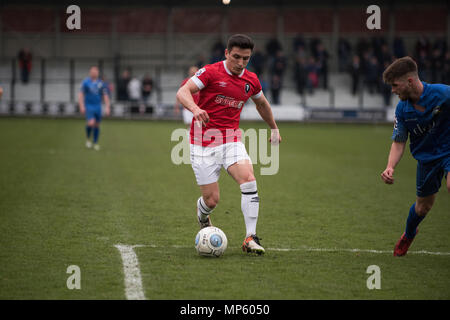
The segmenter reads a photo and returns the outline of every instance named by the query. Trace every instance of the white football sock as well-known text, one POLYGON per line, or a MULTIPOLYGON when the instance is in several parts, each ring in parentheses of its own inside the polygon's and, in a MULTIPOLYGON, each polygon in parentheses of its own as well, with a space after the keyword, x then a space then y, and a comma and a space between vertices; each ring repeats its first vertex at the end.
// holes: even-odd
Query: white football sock
POLYGON ((209 214, 211 214, 214 209, 215 208, 209 208, 204 201, 203 197, 200 197, 197 202, 197 214, 201 222, 206 222, 207 218, 208 218, 209 214))
POLYGON ((259 199, 257 191, 257 186, 256 181, 250 181, 252 182, 247 182, 240 185, 241 193, 242 193, 241 200, 241 207, 244 217, 246 228, 246 235, 247 237, 251 235, 256 234, 256 226, 258 217, 259 207, 259 199))

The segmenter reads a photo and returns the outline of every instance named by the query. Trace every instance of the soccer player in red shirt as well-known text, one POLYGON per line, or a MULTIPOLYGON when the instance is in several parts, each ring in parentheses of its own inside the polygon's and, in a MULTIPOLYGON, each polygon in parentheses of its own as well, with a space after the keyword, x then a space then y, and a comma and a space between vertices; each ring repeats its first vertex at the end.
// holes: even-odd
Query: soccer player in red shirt
POLYGON ((197 216, 201 229, 211 225, 210 214, 217 205, 219 200, 219 189, 218 180, 222 166, 240 186, 241 194, 241 206, 246 227, 246 236, 242 246, 244 252, 263 254, 265 251, 256 235, 256 227, 259 209, 259 199, 257 191, 257 186, 252 164, 244 145, 240 140, 239 120, 242 109, 246 101, 250 98, 254 101, 258 112, 271 129, 271 135, 270 142, 276 144, 282 141, 269 104, 262 91, 260 83, 256 75, 246 69, 254 47, 252 39, 245 35, 237 34, 229 38, 225 52, 225 60, 201 68, 188 82, 177 91, 177 98, 182 105, 193 113, 190 136, 191 163, 202 195, 197 202, 197 216), (193 94, 200 92, 200 97, 198 103, 194 103, 193 94))

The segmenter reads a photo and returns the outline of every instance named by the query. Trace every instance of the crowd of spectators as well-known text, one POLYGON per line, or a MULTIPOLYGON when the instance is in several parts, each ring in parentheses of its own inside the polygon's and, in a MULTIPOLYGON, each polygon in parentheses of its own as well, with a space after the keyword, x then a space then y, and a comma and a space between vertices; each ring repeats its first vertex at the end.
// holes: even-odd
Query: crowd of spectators
MULTIPOLYGON (((338 39, 337 46, 330 55, 336 55, 337 67, 337 72, 349 74, 351 81, 348 91, 355 96, 366 90, 371 94, 382 94, 386 106, 390 105, 391 99, 391 87, 382 82, 382 74, 385 69, 394 59, 408 55, 414 58, 417 63, 420 79, 427 82, 450 84, 450 50, 445 38, 439 37, 432 39, 419 35, 414 45, 407 50, 404 41, 401 37, 395 37, 391 43, 385 37, 360 38, 352 43, 348 39, 343 37, 338 39)), ((329 61, 331 57, 321 39, 317 37, 305 38, 301 35, 297 35, 293 40, 290 48, 285 49, 276 37, 270 39, 263 48, 256 48, 249 63, 248 68, 257 74, 264 91, 273 105, 281 105, 281 94, 286 81, 293 81, 297 93, 302 96, 306 94, 313 94, 316 89, 328 90, 329 86, 329 61), (292 72, 292 78, 285 80, 288 67, 292 72)), ((131 74, 130 68, 126 68, 117 78, 115 84, 115 96, 118 101, 130 102, 138 106, 139 112, 143 112, 148 105, 154 89, 154 80, 147 74, 141 79, 131 74)), ((32 54, 29 49, 23 47, 17 55, 20 78, 23 84, 27 84, 32 67, 32 54)), ((196 65, 200 68, 209 63, 214 63, 224 59, 225 46, 219 38, 211 47, 209 58, 202 55, 198 56, 196 65)))
MULTIPOLYGON (((408 55, 414 58, 418 66, 420 79, 425 82, 450 84, 450 51, 444 38, 437 38, 432 41, 424 36, 419 36, 412 50, 407 50, 404 41, 401 37, 395 37, 391 43, 383 37, 360 38, 353 44, 346 38, 339 38, 336 52, 339 72, 349 74, 351 79, 349 90, 353 95, 357 95, 363 90, 367 90, 371 94, 379 94, 383 96, 385 106, 389 106, 391 102, 391 87, 382 81, 382 74, 386 67, 397 58, 408 55)), ((283 88, 285 71, 289 66, 293 71, 293 79, 297 93, 301 95, 307 93, 312 94, 316 88, 328 90, 329 66, 330 56, 321 39, 313 37, 308 40, 299 35, 294 38, 292 45, 293 54, 292 59, 286 58, 282 45, 276 38, 269 40, 264 51, 256 50, 249 64, 249 69, 255 72, 262 82, 263 90, 269 89, 271 103, 275 105, 280 104, 281 91, 283 88), (267 85, 264 79, 268 80, 267 85), (264 74, 266 70, 268 74, 264 74)))
POLYGON ((116 86, 117 90, 116 99, 123 102, 130 102, 131 106, 131 112, 145 113, 152 112, 152 107, 149 101, 154 90, 154 83, 152 78, 146 73, 142 79, 132 75, 131 71, 127 67, 118 78, 116 82, 116 86))

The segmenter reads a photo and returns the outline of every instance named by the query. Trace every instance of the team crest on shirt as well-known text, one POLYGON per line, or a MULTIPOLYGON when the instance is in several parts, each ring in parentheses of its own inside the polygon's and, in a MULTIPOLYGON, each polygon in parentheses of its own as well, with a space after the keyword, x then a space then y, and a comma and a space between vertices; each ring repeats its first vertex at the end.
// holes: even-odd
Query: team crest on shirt
POLYGON ((245 93, 248 94, 250 90, 250 86, 247 82, 245 85, 245 93))

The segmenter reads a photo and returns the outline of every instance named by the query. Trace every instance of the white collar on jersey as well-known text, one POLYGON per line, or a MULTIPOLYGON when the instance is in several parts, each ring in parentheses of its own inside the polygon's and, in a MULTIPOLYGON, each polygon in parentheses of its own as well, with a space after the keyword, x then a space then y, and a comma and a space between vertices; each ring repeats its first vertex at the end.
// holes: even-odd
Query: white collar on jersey
MULTIPOLYGON (((231 73, 231 70, 230 72, 226 65, 226 60, 223 60, 223 64, 226 71, 229 75, 235 75, 231 73)), ((240 74, 239 73, 238 77, 242 77, 245 71, 245 67, 240 74)))

